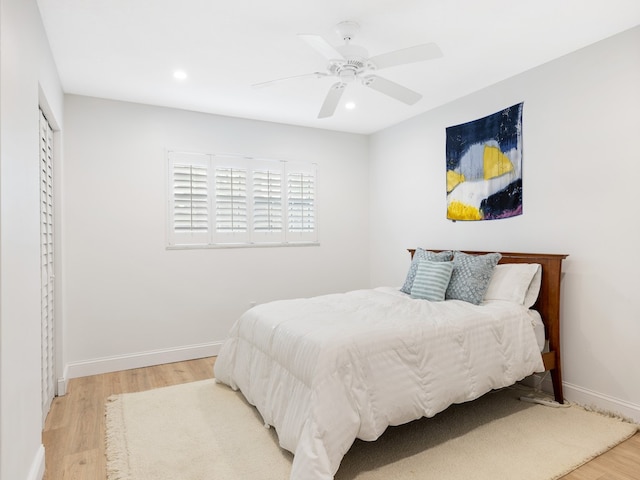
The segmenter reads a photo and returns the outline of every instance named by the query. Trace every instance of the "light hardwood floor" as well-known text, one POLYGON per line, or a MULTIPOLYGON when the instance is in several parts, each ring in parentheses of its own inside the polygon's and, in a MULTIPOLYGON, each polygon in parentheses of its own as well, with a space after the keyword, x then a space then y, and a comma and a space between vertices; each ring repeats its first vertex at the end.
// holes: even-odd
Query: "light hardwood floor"
MULTIPOLYGON (((106 470, 104 440, 105 434, 104 407, 106 400, 110 395, 137 391, 212 378, 212 368, 216 358, 195 360, 74 379, 69 382, 67 395, 56 397, 46 421, 43 436, 46 455, 45 480, 106 480, 106 470)), ((635 436, 559 480, 640 480, 640 432, 635 436)))

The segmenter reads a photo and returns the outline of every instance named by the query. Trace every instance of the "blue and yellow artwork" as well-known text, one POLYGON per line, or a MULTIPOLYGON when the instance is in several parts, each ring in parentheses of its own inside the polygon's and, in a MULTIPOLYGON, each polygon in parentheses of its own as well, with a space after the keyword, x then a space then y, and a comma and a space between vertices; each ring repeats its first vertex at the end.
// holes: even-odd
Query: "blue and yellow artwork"
POLYGON ((522 214, 522 118, 523 102, 483 118, 446 128, 446 170, 447 192, 447 218, 451 220, 488 220, 512 217, 522 214))

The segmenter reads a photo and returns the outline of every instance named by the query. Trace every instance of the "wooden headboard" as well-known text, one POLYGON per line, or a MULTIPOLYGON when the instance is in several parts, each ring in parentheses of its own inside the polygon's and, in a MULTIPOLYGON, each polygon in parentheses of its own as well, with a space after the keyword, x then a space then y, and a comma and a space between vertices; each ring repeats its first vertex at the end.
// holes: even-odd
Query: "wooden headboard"
MULTIPOLYGON (((536 309, 540 314, 544 323, 546 337, 549 343, 549 351, 542 353, 545 369, 550 371, 552 379, 555 400, 563 404, 562 377, 562 372, 560 349, 560 294, 562 266, 562 261, 569 255, 561 254, 547 254, 500 252, 502 257, 499 263, 503 264, 512 263, 539 263, 542 268, 541 289, 537 300, 532 308, 536 309)), ((493 252, 470 251, 464 250, 464 253, 479 255, 493 252)), ((416 249, 409 249, 412 259, 416 249)), ((442 251, 429 249, 435 252, 442 251)))

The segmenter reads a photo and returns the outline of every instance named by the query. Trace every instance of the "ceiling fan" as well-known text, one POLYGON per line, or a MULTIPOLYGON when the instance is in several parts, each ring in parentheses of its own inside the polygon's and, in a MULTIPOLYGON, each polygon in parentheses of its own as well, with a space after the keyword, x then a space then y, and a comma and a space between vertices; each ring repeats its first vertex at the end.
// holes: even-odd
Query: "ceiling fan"
POLYGON ((344 91, 347 86, 357 80, 366 86, 411 106, 422 98, 421 94, 394 82, 374 74, 373 72, 394 66, 429 60, 441 57, 442 53, 439 47, 434 43, 423 44, 370 57, 367 50, 362 47, 351 43, 352 38, 359 30, 359 25, 353 21, 343 21, 336 26, 336 30, 345 43, 340 46, 335 47, 329 43, 320 35, 308 34, 298 34, 300 38, 325 57, 328 61, 326 72, 316 72, 273 80, 256 84, 256 88, 287 80, 306 77, 335 77, 339 80, 330 87, 317 118, 325 118, 333 115, 344 91))

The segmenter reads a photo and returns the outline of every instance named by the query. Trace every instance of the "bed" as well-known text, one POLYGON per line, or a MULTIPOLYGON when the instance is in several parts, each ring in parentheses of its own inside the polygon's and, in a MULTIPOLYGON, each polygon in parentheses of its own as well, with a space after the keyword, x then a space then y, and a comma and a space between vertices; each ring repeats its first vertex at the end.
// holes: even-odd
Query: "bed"
POLYGON ((281 447, 294 453, 290 480, 332 480, 342 459, 356 438, 367 441, 376 440, 390 425, 400 425, 424 416, 431 417, 455 403, 470 401, 494 389, 506 387, 536 372, 550 371, 556 400, 563 403, 560 348, 560 290, 562 261, 567 255, 409 249, 412 260, 404 287, 386 287, 301 299, 277 301, 253 307, 236 321, 214 364, 215 380, 241 391, 249 403, 257 408, 266 426, 275 427, 281 447), (432 271, 425 277, 425 270, 434 269, 438 274, 451 268, 445 288, 448 297, 456 273, 464 270, 455 266, 458 259, 493 263, 481 301, 464 301, 453 295, 445 301, 431 301, 419 296, 421 278, 436 279, 432 271), (533 267, 537 281, 514 301, 499 296, 498 277, 507 285, 515 277, 503 276, 519 267, 499 267, 513 264, 533 267), (542 321, 544 335, 541 343, 532 326, 536 317, 542 321), (413 269, 411 292, 406 290, 413 269))

